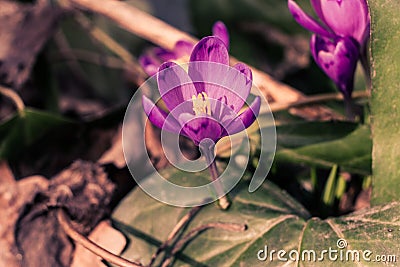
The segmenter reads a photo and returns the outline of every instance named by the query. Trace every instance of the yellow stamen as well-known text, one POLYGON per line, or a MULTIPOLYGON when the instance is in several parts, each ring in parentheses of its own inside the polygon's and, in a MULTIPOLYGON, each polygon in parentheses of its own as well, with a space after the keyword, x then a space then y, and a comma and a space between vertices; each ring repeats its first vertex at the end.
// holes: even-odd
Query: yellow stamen
POLYGON ((193 108, 195 115, 199 115, 204 114, 211 115, 211 105, 207 95, 205 92, 204 92, 197 94, 197 98, 195 95, 192 96, 193 108))

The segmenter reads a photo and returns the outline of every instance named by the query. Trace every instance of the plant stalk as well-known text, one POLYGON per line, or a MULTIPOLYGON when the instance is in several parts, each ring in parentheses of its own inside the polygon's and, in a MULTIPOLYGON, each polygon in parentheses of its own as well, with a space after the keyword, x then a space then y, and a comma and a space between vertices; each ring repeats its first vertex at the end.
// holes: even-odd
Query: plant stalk
POLYGON ((210 140, 210 142, 207 140, 206 141, 201 143, 199 147, 206 159, 211 176, 213 183, 214 181, 215 189, 216 193, 219 198, 218 200, 218 204, 222 210, 224 210, 228 209, 231 203, 230 202, 225 192, 224 191, 223 186, 219 180, 218 181, 219 175, 218 170, 214 158, 215 144, 214 142, 210 140), (213 143, 211 144, 209 143, 211 142, 213 143))

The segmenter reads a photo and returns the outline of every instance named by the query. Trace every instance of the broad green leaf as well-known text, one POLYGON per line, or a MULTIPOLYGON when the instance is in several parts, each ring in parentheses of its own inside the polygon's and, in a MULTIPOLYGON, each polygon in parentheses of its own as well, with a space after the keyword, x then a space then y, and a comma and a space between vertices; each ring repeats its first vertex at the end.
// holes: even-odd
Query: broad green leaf
POLYGON ((303 163, 315 166, 330 168, 336 164, 348 171, 365 175, 371 174, 371 148, 370 129, 366 126, 360 126, 360 127, 341 139, 314 144, 292 149, 286 148, 280 149, 276 152, 275 159, 277 161, 283 161, 297 163, 303 163))
MULTIPOLYGON (((322 261, 280 262, 275 252, 273 262, 268 258, 264 261, 260 261, 257 257, 258 252, 268 246, 268 250, 301 251, 314 249, 319 257, 323 249, 338 249, 336 244, 339 238, 345 239, 348 244, 347 249, 357 250, 366 249, 371 250, 374 256, 379 254, 392 255, 399 255, 400 249, 399 227, 400 223, 400 203, 394 203, 376 207, 346 216, 332 219, 322 220, 315 218, 311 218, 307 211, 287 194, 270 182, 265 182, 260 189, 253 193, 249 193, 247 183, 241 183, 230 195, 233 200, 231 208, 227 211, 222 211, 214 204, 207 205, 197 214, 184 231, 183 236, 196 227, 213 222, 221 222, 246 224, 248 228, 243 232, 231 232, 220 229, 210 229, 198 235, 178 254, 173 266, 339 266, 376 266, 376 262, 349 262, 329 261, 328 256, 322 261)), ((170 206, 157 201, 145 194, 140 188, 136 188, 122 201, 113 214, 114 226, 120 229, 129 239, 128 245, 122 256, 126 258, 138 260, 143 264, 147 264, 159 245, 164 241, 179 219, 187 213, 189 209, 170 206)), ((198 181, 188 180, 184 173, 168 171, 176 183, 188 185, 198 183, 198 181)), ((207 180, 203 175, 199 174, 194 179, 207 180)))
MULTIPOLYGON (((305 122, 298 122, 281 125, 276 126, 277 140, 277 145, 278 149, 289 148, 295 148, 320 143, 331 141, 343 138, 352 132, 357 128, 358 124, 349 122, 331 121, 333 122, 305 122)), ((230 138, 233 138, 234 150, 237 150, 238 146, 242 141, 242 138, 246 137, 246 133, 242 132, 229 138, 224 138, 217 143, 217 151, 219 151, 218 156, 223 157, 229 157, 231 153, 230 138)), ((256 124, 254 124, 246 131, 250 138, 250 142, 253 156, 260 142, 260 137, 258 128, 256 124)))
POLYGON ((294 148, 302 146, 325 142, 334 140, 342 138, 349 134, 356 129, 357 125, 358 124, 346 122, 307 122, 305 123, 297 123, 286 125, 278 126, 276 127, 277 135, 277 143, 278 147, 285 148, 294 148))
POLYGON ((31 145, 50 130, 58 127, 72 124, 73 122, 62 117, 54 115, 41 111, 31 109, 27 109, 22 113, 16 114, 11 118, 0 124, 0 158, 14 158, 26 148, 31 145))
POLYGON ((372 98, 371 102, 373 145, 373 194, 372 201, 375 203, 387 203, 388 201, 399 200, 400 184, 400 101, 399 93, 400 83, 400 22, 398 12, 400 9, 400 2, 396 0, 376 0, 369 1, 371 12, 371 21, 372 35, 371 40, 372 62, 372 98))

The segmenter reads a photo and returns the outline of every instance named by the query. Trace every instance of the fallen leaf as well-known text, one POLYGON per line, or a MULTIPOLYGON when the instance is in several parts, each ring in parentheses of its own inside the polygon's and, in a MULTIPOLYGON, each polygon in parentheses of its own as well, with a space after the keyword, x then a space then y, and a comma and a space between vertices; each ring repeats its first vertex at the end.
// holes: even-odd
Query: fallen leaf
POLYGON ((72 223, 77 232, 86 235, 108 214, 110 202, 114 191, 114 185, 100 166, 91 162, 77 161, 49 181, 41 176, 33 176, 22 179, 12 185, 0 183, 0 215, 2 219, 0 226, 0 266, 20 266, 63 267, 70 266, 72 261, 74 246, 71 240, 60 226, 56 215, 61 207, 69 214, 72 223))
POLYGON ((15 179, 13 173, 12 173, 8 164, 7 161, 3 160, 4 161, 0 161, 0 182, 1 184, 5 184, 7 183, 11 184, 15 183, 15 179))
POLYGON ((112 141, 112 145, 111 146, 101 157, 98 161, 98 163, 103 164, 108 164, 112 163, 113 164, 118 168, 123 169, 126 165, 126 163, 123 151, 122 142, 122 126, 120 126, 117 132, 112 141))
MULTIPOLYGON (((96 244, 114 254, 119 255, 123 250, 126 244, 126 240, 124 235, 120 232, 112 227, 109 221, 101 221, 96 227, 90 234, 88 238, 96 244)), ((72 262, 71 267, 108 267, 102 261, 101 257, 96 255, 81 245, 77 243, 75 250, 74 257, 72 262)))
POLYGON ((0 83, 6 84, 14 88, 19 88, 28 78, 37 55, 40 51, 48 39, 52 36, 57 25, 57 21, 61 18, 62 12, 60 8, 48 1, 44 0, 35 1, 35 4, 22 3, 15 1, 1 0, 0 3, 0 68, 0 83))
POLYGON ((10 185, 10 183, 0 183, 0 217, 2 221, 0 225, 0 266, 6 266, 15 267, 22 266, 22 255, 17 245, 15 234, 20 216, 24 213, 26 207, 32 203, 33 203, 34 199, 38 192, 46 190, 48 186, 48 180, 41 176, 32 176, 10 185))

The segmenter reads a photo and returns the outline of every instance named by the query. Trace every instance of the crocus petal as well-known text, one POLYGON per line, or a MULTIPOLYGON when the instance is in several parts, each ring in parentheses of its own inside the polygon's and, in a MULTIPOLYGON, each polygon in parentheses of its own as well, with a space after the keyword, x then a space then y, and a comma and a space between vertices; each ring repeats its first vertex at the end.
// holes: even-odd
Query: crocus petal
POLYGON ((227 70, 226 66, 228 66, 229 62, 229 55, 227 49, 222 40, 217 37, 210 36, 204 38, 200 40, 193 50, 190 59, 190 63, 188 69, 188 73, 194 83, 198 93, 205 91, 204 83, 214 83, 219 84, 224 78, 227 70), (218 64, 209 64, 211 63, 220 63, 218 64))
POLYGON ((336 34, 342 37, 347 36, 351 36, 361 44, 365 43, 365 38, 369 35, 370 19, 366 0, 310 0, 313 6, 320 19, 324 21, 336 34))
POLYGON ((252 85, 252 73, 250 68, 246 64, 238 63, 229 69, 222 84, 225 87, 230 89, 223 93, 227 99, 228 106, 233 109, 236 113, 240 111, 250 92, 252 85))
POLYGON ((194 45, 193 43, 188 41, 182 40, 181 40, 176 43, 174 48, 174 52, 177 58, 188 57, 189 57, 193 49, 194 45))
POLYGON ((329 37, 333 37, 334 35, 328 31, 322 26, 314 19, 303 11, 293 0, 288 0, 288 7, 294 19, 303 27, 310 31, 323 36, 329 37))
POLYGON ((157 73, 160 62, 159 62, 152 57, 146 54, 145 54, 141 56, 140 56, 138 60, 144 71, 150 76, 152 76, 157 73))
POLYGON ((259 96, 257 96, 246 110, 243 112, 228 125, 226 129, 226 134, 231 135, 242 131, 250 126, 255 121, 257 116, 258 116, 260 110, 261 100, 259 96))
POLYGON ((181 128, 179 124, 172 116, 168 116, 168 114, 163 110, 156 106, 150 99, 145 96, 142 97, 142 102, 143 108, 151 123, 155 126, 161 129, 171 132, 175 133, 179 133, 181 128))
POLYGON ((229 34, 227 28, 223 22, 219 21, 217 21, 213 26, 212 30, 213 36, 219 37, 223 42, 228 50, 229 50, 230 43, 229 38, 229 34))
POLYGON ((191 80, 188 75, 182 67, 172 62, 167 62, 162 64, 157 74, 157 78, 159 90, 161 96, 169 110, 171 111, 184 102, 188 100, 191 100, 193 95, 197 95, 196 90, 191 80))
POLYGON ((341 38, 336 41, 332 41, 326 38, 313 35, 310 43, 312 54, 316 62, 320 67, 335 83, 339 89, 346 97, 350 97, 353 89, 354 74, 359 56, 359 47, 357 42, 350 37, 341 38))
POLYGON ((173 60, 177 58, 177 56, 174 51, 170 51, 160 47, 155 47, 153 50, 155 57, 160 59, 160 64, 167 61, 173 60))
MULTIPOLYGON (((325 22, 323 19, 323 13, 321 9, 321 0, 310 0, 312 6, 317 15, 321 20, 325 22)), ((336 0, 332 0, 334 1, 336 0)))
POLYGON ((211 106, 213 117, 221 120, 230 113, 236 114, 240 111, 250 92, 252 85, 252 73, 249 67, 242 63, 237 63, 233 68, 226 66, 224 75, 221 81, 217 84, 210 84, 212 83, 205 84, 204 88, 209 98, 216 101, 211 101, 211 106))
POLYGON ((184 113, 180 115, 179 120, 182 126, 182 130, 184 135, 188 136, 197 146, 203 139, 208 138, 216 142, 221 138, 223 132, 221 126, 219 122, 212 118, 207 116, 203 116, 199 117, 188 113, 184 113))
POLYGON ((229 64, 229 55, 226 47, 222 40, 218 38, 212 36, 208 36, 200 40, 194 48, 191 55, 190 60, 191 62, 198 61, 205 61, 219 63, 227 65, 229 64))

